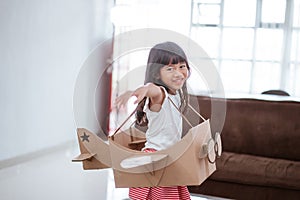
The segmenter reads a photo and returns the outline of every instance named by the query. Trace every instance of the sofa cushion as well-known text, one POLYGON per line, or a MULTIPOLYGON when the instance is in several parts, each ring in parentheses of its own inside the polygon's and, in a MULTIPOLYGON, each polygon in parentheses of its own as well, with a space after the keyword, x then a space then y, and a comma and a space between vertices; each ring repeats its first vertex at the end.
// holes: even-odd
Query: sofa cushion
POLYGON ((300 190, 300 183, 299 179, 300 175, 300 162, 281 159, 276 159, 263 157, 244 154, 240 154, 228 152, 223 152, 221 158, 217 160, 217 170, 211 175, 210 179, 214 180, 230 182, 251 185, 255 185, 275 187, 283 188, 300 190))

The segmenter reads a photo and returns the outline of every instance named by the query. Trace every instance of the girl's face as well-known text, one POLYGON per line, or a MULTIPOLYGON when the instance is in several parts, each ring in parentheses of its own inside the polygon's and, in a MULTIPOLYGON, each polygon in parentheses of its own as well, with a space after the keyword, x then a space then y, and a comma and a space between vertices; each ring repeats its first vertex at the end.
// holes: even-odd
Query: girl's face
POLYGON ((171 64, 163 66, 160 70, 160 77, 162 81, 169 89, 171 94, 176 94, 176 91, 180 89, 181 89, 185 82, 188 77, 188 70, 187 66, 185 62, 181 62, 176 64, 171 64))

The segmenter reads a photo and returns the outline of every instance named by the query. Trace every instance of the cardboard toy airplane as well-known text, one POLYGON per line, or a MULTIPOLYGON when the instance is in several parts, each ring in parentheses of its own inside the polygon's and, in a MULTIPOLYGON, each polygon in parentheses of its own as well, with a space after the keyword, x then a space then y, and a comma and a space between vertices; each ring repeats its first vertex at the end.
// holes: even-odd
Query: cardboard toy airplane
POLYGON ((215 138, 212 138, 209 120, 206 120, 196 126, 191 128, 185 136, 178 142, 167 149, 150 153, 134 150, 132 148, 138 149, 140 144, 143 144, 145 140, 145 134, 137 129, 132 127, 124 131, 118 131, 113 137, 109 137, 107 142, 103 141, 101 138, 84 128, 78 128, 77 132, 80 150, 81 154, 71 161, 79 161, 83 162, 83 170, 112 168, 114 172, 115 185, 117 188, 122 187, 145 187, 164 186, 187 185, 199 185, 213 173, 216 169, 215 161, 216 157, 220 156, 222 151, 220 134, 216 133, 215 138))

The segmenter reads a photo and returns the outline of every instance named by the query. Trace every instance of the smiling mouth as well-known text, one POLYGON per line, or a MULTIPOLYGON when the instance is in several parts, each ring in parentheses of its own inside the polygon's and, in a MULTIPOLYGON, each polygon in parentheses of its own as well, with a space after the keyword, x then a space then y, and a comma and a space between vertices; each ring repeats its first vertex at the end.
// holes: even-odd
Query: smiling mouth
POLYGON ((184 80, 182 79, 176 79, 172 81, 174 82, 174 83, 179 85, 183 83, 184 80))

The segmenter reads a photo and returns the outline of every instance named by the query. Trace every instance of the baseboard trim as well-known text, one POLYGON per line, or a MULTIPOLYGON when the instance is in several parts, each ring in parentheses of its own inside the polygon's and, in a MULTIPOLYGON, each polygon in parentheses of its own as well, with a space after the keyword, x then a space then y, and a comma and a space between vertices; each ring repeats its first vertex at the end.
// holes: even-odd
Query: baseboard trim
POLYGON ((73 147, 76 142, 72 140, 73 141, 68 141, 55 146, 43 149, 33 152, 18 156, 0 161, 0 170, 4 168, 10 167, 16 165, 32 160, 45 155, 51 153, 65 149, 69 147, 73 147))

